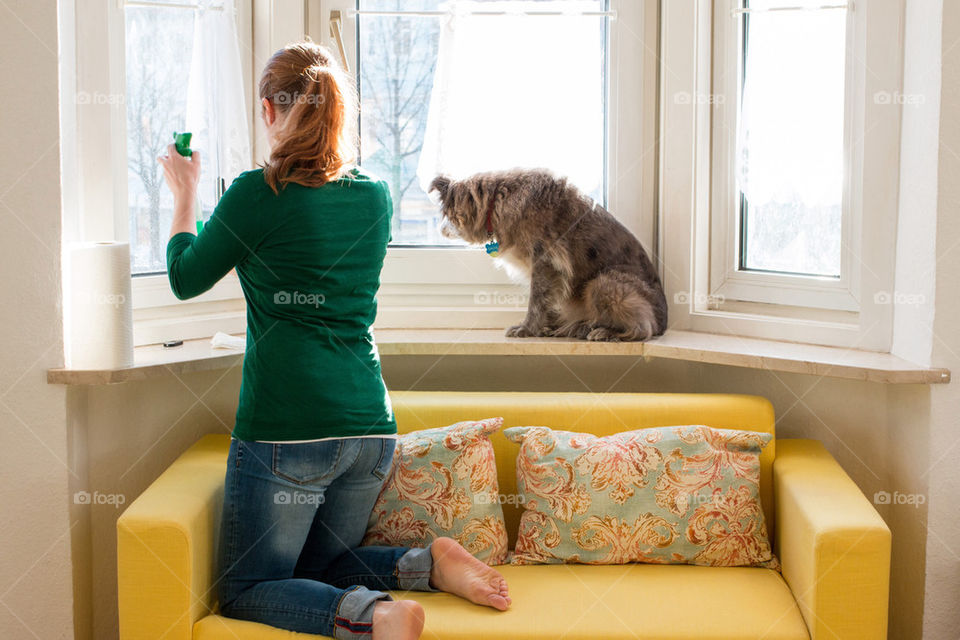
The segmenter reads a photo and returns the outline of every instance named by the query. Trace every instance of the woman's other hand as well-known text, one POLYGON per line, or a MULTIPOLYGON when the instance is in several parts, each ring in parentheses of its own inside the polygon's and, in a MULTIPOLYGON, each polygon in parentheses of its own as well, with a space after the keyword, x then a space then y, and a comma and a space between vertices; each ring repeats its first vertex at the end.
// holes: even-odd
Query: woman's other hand
POLYGON ((158 160, 163 167, 166 183, 174 196, 175 202, 192 202, 196 195, 201 169, 201 160, 199 151, 194 150, 191 157, 184 157, 177 152, 174 143, 167 146, 167 155, 159 156, 158 160))

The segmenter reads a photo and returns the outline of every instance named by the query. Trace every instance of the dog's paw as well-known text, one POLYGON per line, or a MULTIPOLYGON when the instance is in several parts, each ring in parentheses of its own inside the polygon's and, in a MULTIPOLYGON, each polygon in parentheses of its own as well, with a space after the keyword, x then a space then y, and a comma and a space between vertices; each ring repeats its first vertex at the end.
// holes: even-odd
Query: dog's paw
POLYGON ((591 341, 600 341, 619 342, 620 338, 618 334, 612 330, 605 327, 596 327, 589 332, 586 337, 586 340, 591 341))
POLYGON ((506 332, 506 337, 515 337, 519 338, 528 337, 535 337, 543 334, 531 330, 526 326, 521 324, 510 327, 506 332))
POLYGON ((581 340, 586 339, 592 328, 590 325, 582 321, 575 322, 565 325, 556 330, 552 335, 559 337, 567 337, 581 340))

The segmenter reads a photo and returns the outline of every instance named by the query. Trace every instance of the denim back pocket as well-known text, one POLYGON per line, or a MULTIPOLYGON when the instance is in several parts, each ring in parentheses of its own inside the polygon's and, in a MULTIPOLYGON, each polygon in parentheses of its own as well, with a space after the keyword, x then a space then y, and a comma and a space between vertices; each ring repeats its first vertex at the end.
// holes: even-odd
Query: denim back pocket
POLYGON ((380 459, 373 469, 373 475, 382 480, 386 477, 390 470, 393 460, 394 452, 397 445, 397 440, 392 438, 378 438, 382 442, 380 459))
POLYGON ((303 485, 319 482, 335 473, 340 459, 343 443, 340 439, 309 443, 287 444, 273 444, 273 454, 272 473, 278 477, 293 483, 303 485))

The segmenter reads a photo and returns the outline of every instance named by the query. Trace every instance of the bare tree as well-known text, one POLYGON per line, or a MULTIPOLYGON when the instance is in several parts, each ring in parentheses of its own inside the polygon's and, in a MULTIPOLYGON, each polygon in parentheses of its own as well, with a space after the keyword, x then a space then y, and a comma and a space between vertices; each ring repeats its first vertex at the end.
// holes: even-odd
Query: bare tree
MULTIPOLYGON (((390 183, 394 206, 398 207, 404 195, 416 179, 416 161, 422 146, 436 59, 439 26, 436 21, 412 17, 366 18, 361 25, 362 33, 361 40, 366 50, 360 69, 361 81, 361 94, 364 104, 364 120, 372 128, 371 135, 382 151, 368 163, 381 166, 386 171, 390 183)), ((395 10, 410 9, 409 4, 395 0, 395 10)))
POLYGON ((145 216, 137 210, 131 225, 131 235, 136 239, 142 218, 146 217, 150 247, 149 268, 163 269, 165 260, 160 208, 161 193, 165 186, 162 169, 156 159, 172 140, 172 132, 182 127, 184 115, 174 107, 186 90, 184 70, 177 65, 169 65, 169 58, 155 52, 189 51, 192 33, 182 33, 182 15, 154 12, 133 15, 127 28, 126 76, 127 80, 126 102, 128 167, 140 180, 147 197, 148 209, 145 216), (157 25, 157 21, 170 23, 157 25))

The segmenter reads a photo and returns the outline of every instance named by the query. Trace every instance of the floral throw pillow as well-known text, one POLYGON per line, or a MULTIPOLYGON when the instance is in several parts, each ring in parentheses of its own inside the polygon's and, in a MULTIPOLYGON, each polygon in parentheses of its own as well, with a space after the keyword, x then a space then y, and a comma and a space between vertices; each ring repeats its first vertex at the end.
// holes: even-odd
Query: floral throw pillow
POLYGON ((773 437, 769 434, 695 426, 648 428, 604 437, 535 427, 514 427, 504 431, 507 438, 520 444, 517 466, 518 491, 525 499, 513 564, 561 563, 620 564, 632 562, 721 566, 761 566, 779 568, 770 546, 759 496, 759 452, 773 437))
POLYGON ((393 464, 372 512, 362 545, 426 547, 434 538, 446 536, 454 538, 476 557, 491 565, 504 563, 507 553, 507 535, 500 501, 494 450, 488 436, 502 427, 503 418, 492 418, 484 420, 461 422, 447 427, 422 430, 400 436, 394 453, 393 464))

